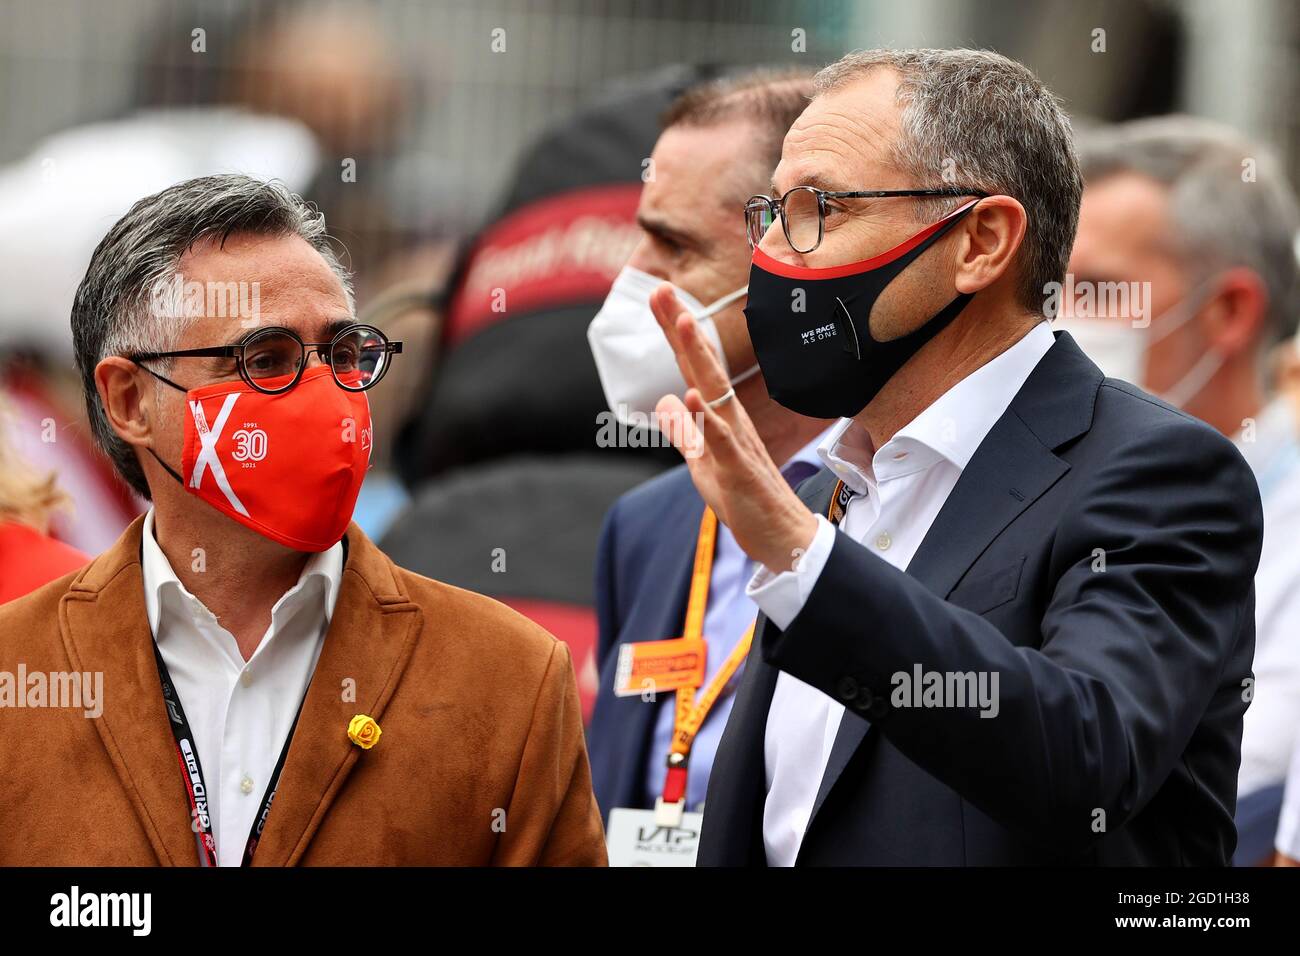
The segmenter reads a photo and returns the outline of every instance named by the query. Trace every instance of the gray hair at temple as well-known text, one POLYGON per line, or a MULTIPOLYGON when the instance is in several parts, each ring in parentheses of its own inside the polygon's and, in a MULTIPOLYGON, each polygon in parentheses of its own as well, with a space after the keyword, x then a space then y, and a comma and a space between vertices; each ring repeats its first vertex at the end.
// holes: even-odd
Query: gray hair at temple
MULTIPOLYGON (((822 69, 815 77, 816 96, 826 94, 881 68, 898 73, 897 101, 901 108, 901 136, 892 148, 891 165, 911 176, 914 188, 970 187, 1015 198, 1027 210, 1027 231, 1017 257, 1019 272, 1018 301, 1027 311, 1042 313, 1045 289, 1065 276, 1078 222, 1082 183, 1069 118, 1052 92, 1024 65, 991 51, 964 49, 873 50, 853 52, 822 69)), ((967 199, 935 199, 915 203, 916 217, 924 222, 937 219, 967 199)))
MULTIPOLYGON (((221 242, 233 234, 301 237, 316 249, 342 282, 351 312, 355 307, 350 276, 335 252, 321 212, 278 182, 263 182, 240 174, 222 174, 187 180, 135 203, 98 244, 74 300, 71 317, 75 354, 93 437, 129 486, 147 499, 152 497, 134 449, 115 434, 100 400, 93 373, 98 363, 105 357, 139 352, 172 350, 191 320, 183 315, 161 314, 155 306, 156 291, 173 280, 180 259, 195 244, 209 239, 221 242)), ((158 370, 166 374, 171 361, 159 360, 158 370)))
POLYGON ((1268 293, 1268 315, 1260 346, 1265 349, 1295 332, 1300 303, 1300 274, 1295 250, 1300 218, 1296 195, 1275 156, 1267 147, 1222 124, 1192 116, 1170 115, 1099 127, 1078 138, 1085 180, 1090 185, 1114 175, 1130 173, 1150 178, 1168 188, 1169 246, 1190 284, 1225 268, 1247 266, 1260 277, 1268 293))

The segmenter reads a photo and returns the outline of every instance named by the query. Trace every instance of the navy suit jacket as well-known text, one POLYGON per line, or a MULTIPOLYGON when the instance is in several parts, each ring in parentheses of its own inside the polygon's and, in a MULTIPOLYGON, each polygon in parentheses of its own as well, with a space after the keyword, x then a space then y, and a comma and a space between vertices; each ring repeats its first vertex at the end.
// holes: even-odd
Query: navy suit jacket
MULTIPOLYGON (((808 600, 785 632, 762 620, 710 777, 698 863, 702 865, 763 865, 764 732, 778 671, 787 672, 845 704, 846 709, 796 862, 801 865, 1226 864, 1233 854, 1236 783, 1254 642, 1253 579, 1261 548, 1262 514, 1255 477, 1230 442, 1207 426, 1125 383, 1106 379, 1066 333, 1061 333, 969 462, 905 572, 896 569, 841 532, 808 600), (973 707, 896 707, 893 676, 920 665, 927 672, 998 673, 1000 713, 990 720, 973 707)), ((812 510, 825 514, 834 482, 825 470, 800 486, 799 493, 812 510)))
POLYGON ((599 693, 586 735, 594 789, 604 819, 614 807, 649 808, 645 793, 645 769, 658 709, 676 699, 674 693, 660 693, 652 703, 638 696, 619 698, 612 693, 619 646, 623 643, 681 637, 697 536, 704 505, 683 464, 627 492, 610 508, 600 537, 596 569, 596 601, 599 638, 597 663, 600 671, 599 693))

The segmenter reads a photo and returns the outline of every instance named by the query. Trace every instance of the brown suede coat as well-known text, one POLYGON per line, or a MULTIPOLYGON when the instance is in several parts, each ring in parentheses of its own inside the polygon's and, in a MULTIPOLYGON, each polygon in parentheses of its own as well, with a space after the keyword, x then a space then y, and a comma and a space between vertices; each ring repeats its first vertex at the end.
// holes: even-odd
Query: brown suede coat
MULTIPOLYGON (((605 865, 601 816, 593 795, 574 674, 567 647, 527 619, 486 597, 416 575, 393 564, 353 522, 346 531, 349 548, 338 599, 253 865, 605 865), (346 727, 355 714, 370 714, 383 730, 377 746, 364 751, 349 740, 346 727), (344 701, 346 680, 355 682, 355 700, 344 701)), ((89 719, 81 708, 0 708, 0 865, 198 865, 198 855, 176 748, 165 711, 145 608, 140 557, 142 517, 132 523, 113 547, 84 567, 0 608, 0 672, 90 671, 103 673, 103 716, 89 719)))

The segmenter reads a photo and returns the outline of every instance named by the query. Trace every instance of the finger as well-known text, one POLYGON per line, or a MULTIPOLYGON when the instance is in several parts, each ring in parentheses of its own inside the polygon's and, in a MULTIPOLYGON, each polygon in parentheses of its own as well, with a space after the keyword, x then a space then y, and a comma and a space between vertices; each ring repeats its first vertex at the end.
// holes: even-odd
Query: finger
MULTIPOLYGON (((683 399, 686 417, 696 431, 701 433, 699 440, 703 446, 707 435, 707 449, 716 461, 724 465, 732 465, 741 458, 737 443, 737 430, 719 413, 724 406, 711 407, 698 389, 689 389, 683 399)), ((734 397, 726 405, 735 403, 734 397)))
MULTIPOLYGON (((688 384, 698 389, 709 400, 719 398, 731 388, 729 377, 720 360, 705 337, 701 334, 694 318, 687 313, 677 319, 677 333, 690 373, 687 377, 688 384)), ((725 417, 729 417, 730 407, 735 404, 735 398, 719 407, 725 417)))
MULTIPOLYGON (((688 460, 699 457, 704 452, 704 442, 703 435, 697 425, 694 417, 682 400, 673 395, 665 395, 657 404, 655 409, 656 421, 659 429, 669 440, 684 458, 688 460)), ((689 389, 687 395, 695 394, 698 400, 698 392, 689 389)))
POLYGON ((676 319, 687 311, 679 304, 671 283, 664 282, 652 293, 650 301, 653 314, 674 352, 680 353, 680 343, 676 329, 676 319))
POLYGON ((672 350, 679 370, 688 387, 693 385, 691 368, 682 350, 683 346, 677 331, 677 320, 680 316, 689 314, 680 304, 670 283, 664 282, 651 295, 651 305, 652 311, 672 350))

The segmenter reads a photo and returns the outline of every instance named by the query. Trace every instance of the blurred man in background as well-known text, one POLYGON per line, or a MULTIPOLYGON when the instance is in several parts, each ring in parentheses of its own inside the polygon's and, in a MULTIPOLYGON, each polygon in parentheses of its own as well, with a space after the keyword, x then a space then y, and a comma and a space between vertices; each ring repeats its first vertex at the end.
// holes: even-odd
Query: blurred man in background
POLYGON ((1244 723, 1238 795, 1239 860, 1255 862, 1270 853, 1282 785, 1300 725, 1300 555, 1294 543, 1300 534, 1300 440, 1294 406, 1287 396, 1273 393, 1275 345, 1295 334, 1299 290, 1294 242, 1300 222, 1295 194, 1269 150, 1216 123, 1190 117, 1168 116, 1099 129, 1079 140, 1086 185, 1070 268, 1076 295, 1061 322, 1108 375, 1136 383, 1231 437, 1256 476, 1264 506, 1265 536, 1256 582, 1254 685, 1242 687, 1249 704, 1244 723), (1128 310, 1107 301, 1107 288, 1127 291, 1128 310))
MULTIPOLYGON (((643 810, 657 805, 680 824, 682 813, 702 807, 714 754, 733 701, 732 690, 748 649, 757 607, 743 592, 751 563, 697 493, 683 465, 620 497, 605 520, 597 563, 600 685, 588 739, 597 798, 607 819, 615 808, 643 810), (621 658, 683 635, 690 642, 704 641, 706 664, 696 681, 679 689, 637 687, 623 696, 615 686, 621 658)), ((589 330, 590 343, 610 410, 630 424, 653 422, 653 407, 665 393, 682 394, 685 382, 650 308, 650 294, 666 281, 699 319, 768 450, 793 486, 819 469, 814 446, 829 423, 791 413, 770 399, 750 343, 743 313, 750 254, 745 237, 743 207, 750 195, 767 191, 785 133, 807 104, 813 88, 807 74, 761 71, 717 80, 688 91, 663 114, 663 131, 655 147, 636 216, 643 236, 589 330)), ((621 854, 620 832, 610 832, 612 862, 632 862, 621 854)))
POLYGON ((466 245, 437 308, 439 336, 417 376, 426 388, 396 436, 395 452, 412 499, 379 542, 383 550, 405 568, 492 596, 534 620, 570 645, 586 715, 596 697, 596 620, 592 573, 602 518, 618 496, 676 463, 674 451, 640 442, 612 448, 601 444, 606 405, 587 343, 587 328, 641 236, 634 217, 663 110, 688 88, 717 73, 713 68, 676 66, 631 78, 545 129, 523 154, 493 216, 466 245))

